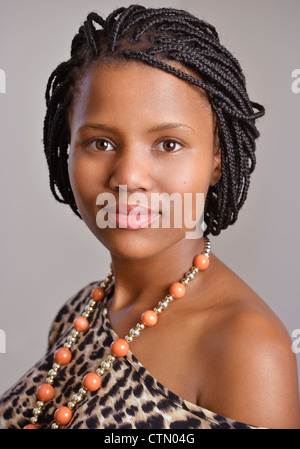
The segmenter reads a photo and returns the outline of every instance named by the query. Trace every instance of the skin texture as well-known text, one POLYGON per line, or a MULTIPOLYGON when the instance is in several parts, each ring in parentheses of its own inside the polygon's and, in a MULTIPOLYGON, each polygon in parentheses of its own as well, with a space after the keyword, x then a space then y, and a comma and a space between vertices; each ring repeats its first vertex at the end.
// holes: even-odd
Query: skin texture
MULTIPOLYGON (((85 223, 98 240, 110 251, 115 277, 115 292, 108 305, 109 318, 116 333, 123 338, 138 321, 142 312, 153 307, 167 293, 169 285, 182 278, 192 265, 193 257, 203 251, 203 239, 185 239, 186 228, 151 228, 141 229, 99 228, 96 223, 97 212, 103 207, 95 204, 99 193, 110 192, 118 202, 119 185, 126 185, 128 194, 143 193, 149 198, 152 193, 202 193, 206 196, 209 186, 215 184, 221 176, 221 161, 214 115, 202 90, 172 75, 139 62, 125 64, 106 63, 89 70, 83 79, 69 112, 70 138, 69 171, 71 185, 79 211, 85 223), (175 122, 189 126, 189 130, 177 127, 149 132, 152 127, 175 122), (86 126, 89 125, 105 125, 106 129, 86 126), (169 145, 170 141, 178 143, 169 145)), ((160 315, 158 323, 154 328, 147 328, 130 345, 131 351, 156 379, 182 398, 227 417, 253 425, 272 428, 299 428, 300 417, 296 362, 289 336, 281 322, 259 296, 212 252, 208 269, 198 274, 187 287, 184 298, 175 301, 160 315)))

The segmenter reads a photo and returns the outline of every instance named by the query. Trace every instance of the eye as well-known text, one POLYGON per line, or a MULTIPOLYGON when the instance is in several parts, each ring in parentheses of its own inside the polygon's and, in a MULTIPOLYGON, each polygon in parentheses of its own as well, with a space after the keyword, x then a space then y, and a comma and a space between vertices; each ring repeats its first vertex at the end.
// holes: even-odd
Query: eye
POLYGON ((183 146, 179 143, 173 140, 164 140, 166 141, 162 141, 157 147, 162 151, 167 152, 175 152, 175 150, 177 150, 183 146))
POLYGON ((113 145, 108 141, 104 139, 94 139, 87 142, 86 141, 86 146, 90 146, 94 149, 98 151, 107 151, 113 149, 114 149, 113 145))

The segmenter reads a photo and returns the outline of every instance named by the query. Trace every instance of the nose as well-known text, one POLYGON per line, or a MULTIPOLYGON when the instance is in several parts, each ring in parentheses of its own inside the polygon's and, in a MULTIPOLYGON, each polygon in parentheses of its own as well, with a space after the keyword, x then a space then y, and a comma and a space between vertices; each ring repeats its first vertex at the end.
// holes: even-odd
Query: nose
POLYGON ((132 150, 124 148, 117 155, 112 166, 111 174, 109 178, 109 187, 113 190, 118 190, 119 186, 127 186, 127 192, 146 191, 152 191, 154 183, 153 178, 153 173, 149 156, 144 154, 141 149, 132 150))

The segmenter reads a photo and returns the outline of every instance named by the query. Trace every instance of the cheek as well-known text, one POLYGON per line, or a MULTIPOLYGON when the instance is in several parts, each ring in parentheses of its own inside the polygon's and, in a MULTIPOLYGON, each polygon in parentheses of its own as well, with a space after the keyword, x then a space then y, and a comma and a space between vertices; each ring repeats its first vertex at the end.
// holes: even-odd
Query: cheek
POLYGON ((83 205, 96 205, 96 200, 97 196, 100 192, 100 184, 101 174, 95 169, 95 165, 93 164, 85 158, 81 157, 77 157, 70 154, 68 165, 68 170, 70 181, 71 187, 79 210, 83 209, 83 205))
POLYGON ((169 165, 168 173, 171 173, 163 178, 165 179, 164 185, 166 189, 165 191, 169 193, 179 192, 180 193, 204 193, 205 196, 209 187, 211 164, 210 166, 210 161, 197 158, 190 158, 179 166, 173 168, 169 165))
POLYGON ((164 191, 170 195, 178 193, 180 197, 176 197, 176 206, 172 201, 170 205, 171 228, 180 226, 175 223, 182 223, 184 229, 191 229, 201 217, 204 208, 206 196, 208 191, 210 178, 211 162, 210 158, 191 158, 183 161, 180 166, 174 167, 169 166, 165 172, 164 183, 160 185, 160 191, 164 191))

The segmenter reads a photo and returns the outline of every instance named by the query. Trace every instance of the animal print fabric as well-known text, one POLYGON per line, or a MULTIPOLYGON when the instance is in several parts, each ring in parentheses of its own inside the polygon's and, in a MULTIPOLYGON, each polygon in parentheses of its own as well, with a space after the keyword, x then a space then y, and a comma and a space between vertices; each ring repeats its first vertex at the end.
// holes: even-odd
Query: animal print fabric
MULTIPOLYGON (((102 382, 101 388, 95 392, 88 392, 84 399, 74 410, 73 420, 65 427, 71 429, 249 429, 257 427, 235 421, 219 415, 183 399, 170 391, 155 379, 130 351, 126 356, 115 361, 111 369, 101 376, 102 382)), ((70 298, 60 310, 52 324, 49 335, 49 346, 46 354, 12 387, 0 398, 0 429, 21 429, 29 422, 37 400, 36 393, 38 386, 45 382, 47 374, 53 363, 55 351, 65 343, 73 328, 73 320, 82 313, 90 297, 93 288, 100 286, 100 282, 92 282, 70 298)), ((72 361, 67 365, 61 367, 53 384, 56 396, 46 404, 37 424, 42 428, 50 428, 54 420, 54 412, 59 406, 67 405, 73 394, 78 392, 82 385, 82 379, 86 373, 97 369, 102 361, 110 352, 110 345, 117 337, 109 321, 107 309, 107 301, 113 291, 113 285, 111 285, 104 300, 96 305, 96 309, 90 321, 90 329, 80 336, 72 351, 72 361)))

